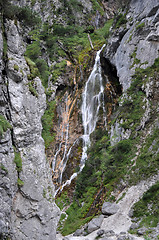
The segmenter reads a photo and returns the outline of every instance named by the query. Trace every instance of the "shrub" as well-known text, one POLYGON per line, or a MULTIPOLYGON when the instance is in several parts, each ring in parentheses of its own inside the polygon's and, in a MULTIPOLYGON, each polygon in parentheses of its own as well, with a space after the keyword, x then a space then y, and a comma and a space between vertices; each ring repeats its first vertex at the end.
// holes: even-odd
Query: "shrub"
POLYGON ((127 23, 126 14, 122 14, 122 13, 118 15, 115 20, 115 28, 119 28, 122 24, 123 25, 127 23))
POLYGON ((30 58, 26 57, 25 58, 25 59, 30 69, 31 75, 30 73, 29 79, 30 77, 30 80, 35 78, 35 77, 39 75, 39 73, 38 69, 36 65, 30 58))
POLYGON ((32 61, 38 60, 37 59, 40 55, 41 54, 40 43, 37 39, 36 41, 33 41, 32 44, 28 45, 27 48, 27 49, 25 53, 25 57, 26 56, 31 59, 32 59, 32 61))
POLYGON ((12 4, 10 0, 0 0, 0 6, 2 10, 3 15, 7 18, 12 19, 16 19, 20 21, 23 25, 32 27, 40 23, 41 23, 41 21, 40 19, 35 12, 34 12, 28 7, 19 7, 12 4))
POLYGON ((52 101, 47 104, 47 108, 42 118, 42 123, 43 127, 42 136, 45 142, 45 147, 48 148, 51 142, 55 141, 54 140, 55 135, 53 131, 53 121, 54 115, 56 104, 56 102, 54 101, 52 101))
POLYGON ((29 86, 29 90, 33 95, 34 96, 38 98, 38 94, 34 86, 34 81, 29 81, 28 86, 29 86))
POLYGON ((136 30, 139 29, 143 28, 145 25, 144 21, 143 23, 139 24, 136 26, 136 30))
POLYGON ((7 168, 1 163, 0 168, 2 170, 7 174, 8 172, 7 168))
POLYGON ((3 115, 0 115, 0 135, 2 138, 4 131, 5 133, 7 129, 11 129, 12 127, 8 121, 7 121, 3 115))
POLYGON ((18 173, 22 171, 22 159, 20 153, 21 152, 15 152, 14 163, 16 164, 16 168, 18 173))
POLYGON ((35 62, 36 62, 36 65, 39 71, 41 80, 42 80, 43 86, 47 88, 48 78, 50 73, 49 70, 48 66, 45 60, 41 59, 38 58, 35 62))
POLYGON ((159 211, 159 201, 158 203, 159 195, 159 182, 158 182, 152 186, 148 191, 144 193, 142 199, 136 203, 134 204, 133 211, 133 217, 137 217, 141 219, 140 226, 156 227, 158 223, 159 211))
POLYGON ((25 184, 24 183, 19 177, 17 180, 17 183, 20 188, 21 187, 25 184))

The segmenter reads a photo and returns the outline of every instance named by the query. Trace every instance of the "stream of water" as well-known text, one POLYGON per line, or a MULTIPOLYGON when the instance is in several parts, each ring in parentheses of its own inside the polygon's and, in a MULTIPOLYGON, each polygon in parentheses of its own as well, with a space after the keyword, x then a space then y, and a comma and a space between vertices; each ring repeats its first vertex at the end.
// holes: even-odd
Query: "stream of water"
MULTIPOLYGON (((86 83, 83 94, 82 95, 82 105, 81 109, 83 126, 84 132, 83 136, 81 137, 83 140, 83 145, 82 156, 80 162, 80 168, 78 172, 74 173, 73 174, 70 179, 65 182, 61 187, 56 190, 55 195, 60 191, 64 190, 63 189, 66 185, 70 185, 71 181, 76 177, 77 177, 78 173, 81 172, 85 165, 85 162, 87 158, 87 150, 90 145, 90 137, 91 133, 95 130, 96 124, 98 120, 98 115, 100 107, 104 108, 103 109, 103 113, 105 113, 104 102, 104 89, 102 81, 103 81, 102 76, 102 72, 100 60, 100 54, 103 49, 105 46, 104 44, 103 47, 97 52, 93 69, 86 83)), ((66 157, 66 153, 64 153, 63 161, 65 157, 67 158, 64 165, 64 169, 65 167, 68 159, 72 148, 74 145, 74 143, 71 148, 69 150, 66 157)), ((61 173, 60 180, 62 183, 62 175, 61 173)))

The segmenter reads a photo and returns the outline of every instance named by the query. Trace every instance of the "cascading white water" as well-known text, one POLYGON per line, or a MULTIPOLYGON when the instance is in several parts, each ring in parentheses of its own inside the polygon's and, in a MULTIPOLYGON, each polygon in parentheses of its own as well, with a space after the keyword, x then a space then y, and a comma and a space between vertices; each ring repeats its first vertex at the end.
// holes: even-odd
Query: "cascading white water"
MULTIPOLYGON (((100 54, 103 49, 105 46, 104 44, 103 46, 97 53, 94 66, 92 71, 86 83, 84 91, 82 97, 82 106, 81 108, 84 133, 82 137, 83 141, 83 147, 82 156, 80 162, 80 168, 79 172, 73 173, 73 174, 70 179, 65 182, 61 187, 56 190, 55 196, 60 191, 62 191, 65 186, 70 184, 73 179, 77 177, 78 173, 81 172, 85 165, 85 162, 87 158, 87 149, 90 144, 90 137, 91 133, 95 130, 96 124, 97 123, 99 110, 102 104, 103 109, 103 113, 105 113, 104 102, 104 89, 102 81, 102 73, 100 59, 100 54)), ((66 163, 68 159, 71 151, 71 150, 74 145, 73 143, 73 145, 68 152, 66 163)))
POLYGON ((83 95, 83 99, 81 111, 82 111, 82 117, 84 130, 83 141, 83 151, 80 166, 80 170, 81 172, 85 164, 85 160, 87 159, 87 149, 90 144, 90 135, 95 129, 98 118, 98 113, 104 98, 104 89, 102 81, 101 65, 100 60, 100 54, 103 49, 105 46, 104 44, 103 46, 97 53, 94 66, 86 84, 83 95))
POLYGON ((57 158, 60 153, 62 149, 62 145, 64 142, 64 151, 62 159, 58 167, 58 168, 60 172, 59 182, 61 185, 62 181, 62 177, 64 170, 65 166, 64 161, 66 157, 67 152, 67 148, 69 135, 69 125, 68 108, 68 103, 67 105, 68 100, 68 96, 66 94, 66 100, 65 98, 66 104, 66 108, 62 115, 63 119, 61 133, 59 137, 60 139, 60 141, 58 149, 55 154, 54 157, 53 161, 52 162, 52 168, 53 172, 55 172, 56 166, 56 164, 57 158))

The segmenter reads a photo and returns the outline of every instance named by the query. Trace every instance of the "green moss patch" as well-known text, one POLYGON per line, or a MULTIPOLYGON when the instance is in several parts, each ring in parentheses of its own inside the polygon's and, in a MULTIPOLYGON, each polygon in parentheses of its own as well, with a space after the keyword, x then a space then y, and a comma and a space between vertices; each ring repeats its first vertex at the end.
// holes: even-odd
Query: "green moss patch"
POLYGON ((158 202, 159 196, 159 182, 156 183, 156 184, 151 187, 150 188, 147 192, 145 192, 141 200, 136 203, 135 204, 133 208, 133 217, 136 217, 141 220, 140 225, 140 227, 144 227, 142 226, 149 227, 156 227, 159 221, 159 200, 158 202))
POLYGON ((22 159, 20 153, 21 152, 15 152, 14 155, 15 153, 14 162, 16 165, 16 169, 18 173, 22 171, 22 159))
POLYGON ((53 142, 55 137, 55 133, 53 131, 53 123, 54 115, 55 111, 56 103, 55 101, 52 101, 47 103, 47 108, 42 118, 42 122, 43 126, 42 136, 45 142, 45 145, 46 149, 48 148, 51 143, 52 142, 53 142))
POLYGON ((4 132, 8 131, 6 130, 8 129, 12 129, 12 127, 8 121, 7 121, 3 115, 0 115, 0 137, 2 137, 4 132))
POLYGON ((29 90, 33 95, 34 96, 38 98, 38 94, 35 88, 35 84, 34 81, 30 81, 28 82, 29 90))
POLYGON ((17 180, 17 183, 20 188, 21 187, 25 184, 24 183, 19 177, 17 180))

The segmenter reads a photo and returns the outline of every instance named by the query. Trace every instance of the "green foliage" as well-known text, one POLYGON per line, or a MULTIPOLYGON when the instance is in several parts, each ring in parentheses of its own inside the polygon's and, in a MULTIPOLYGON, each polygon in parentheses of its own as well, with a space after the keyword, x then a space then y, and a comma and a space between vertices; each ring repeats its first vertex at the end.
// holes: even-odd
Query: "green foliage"
POLYGON ((46 189, 43 189, 43 197, 46 198, 46 195, 47 193, 46 189))
POLYGON ((104 11, 101 4, 99 0, 91 0, 93 7, 95 13, 97 10, 101 13, 99 14, 103 15, 104 13, 104 11))
POLYGON ((40 38, 40 34, 38 30, 36 29, 32 31, 31 30, 30 35, 31 35, 33 40, 32 43, 27 46, 27 49, 25 53, 27 64, 29 65, 31 72, 31 76, 29 76, 29 79, 32 79, 38 75, 41 78, 43 86, 46 88, 47 88, 48 78, 50 74, 48 65, 47 64, 45 60, 41 58, 42 52, 41 54, 40 38))
POLYGON ((74 12, 76 9, 76 12, 81 12, 83 10, 83 6, 82 5, 79 1, 75 0, 61 0, 62 7, 61 5, 57 10, 57 14, 59 15, 65 13, 67 19, 68 25, 74 24, 75 22, 75 17, 74 12))
POLYGON ((134 61, 132 65, 131 64, 130 69, 133 67, 134 67, 135 64, 140 64, 140 60, 136 58, 137 52, 136 54, 137 49, 136 47, 133 53, 132 53, 130 57, 134 59, 134 61))
MULTIPOLYGON (((73 65, 75 60, 81 64, 85 57, 90 57, 88 53, 91 49, 87 34, 87 32, 85 28, 75 25, 74 26, 72 22, 70 25, 64 25, 54 22, 52 26, 51 26, 46 23, 43 26, 41 30, 35 29, 29 33, 32 40, 32 43, 27 46, 27 49, 25 54, 27 58, 31 59, 36 65, 39 71, 39 75, 42 80, 44 87, 47 88, 47 84, 49 75, 52 74, 52 81, 55 82, 59 76, 65 72, 66 60, 58 61, 59 57, 66 59, 66 57, 70 61, 74 60, 73 65), (51 60, 57 62, 54 66, 49 69, 47 63, 41 58, 42 54, 41 49, 41 41, 45 44, 48 53, 51 60), (66 51, 64 51, 59 45, 58 43, 59 41, 66 51)), ((108 37, 109 29, 112 24, 112 19, 106 22, 103 28, 94 31, 94 32, 90 33, 93 44, 95 49, 99 48, 105 41, 105 38, 108 37)), ((64 1, 65 8, 66 7, 70 6, 71 2, 64 1)), ((74 1, 72 0, 72 4, 81 4, 77 1, 74 1)), ((33 79, 33 76, 30 76, 30 79, 33 79)))
POLYGON ((158 202, 159 196, 159 182, 158 182, 154 185, 145 193, 144 194, 141 200, 136 203, 135 204, 133 208, 133 217, 138 217, 140 220, 141 218, 140 226, 151 227, 156 227, 159 221, 159 200, 158 202))
POLYGON ((14 162, 16 165, 16 169, 18 173, 22 171, 22 159, 20 153, 21 152, 15 152, 14 155, 15 153, 14 162))
POLYGON ((158 151, 159 141, 159 129, 154 129, 151 135, 148 135, 146 139, 145 138, 145 143, 142 148, 141 150, 141 154, 138 157, 136 161, 136 165, 132 168, 132 171, 130 175, 131 177, 131 182, 135 184, 139 181, 147 178, 156 173, 158 168, 159 162, 159 153, 156 151, 158 151), (134 174, 135 172, 135 176, 134 174))
POLYGON ((36 61, 36 65, 39 71, 40 77, 42 81, 44 87, 47 88, 48 78, 50 73, 49 70, 48 66, 45 60, 41 59, 38 58, 36 61))
POLYGON ((41 54, 40 41, 36 40, 31 43, 33 44, 29 44, 27 47, 27 51, 26 49, 25 55, 29 58, 33 60, 32 61, 36 62, 35 61, 40 55, 41 54))
MULTIPOLYGON (((142 108, 144 104, 143 101, 145 95, 144 94, 140 89, 137 91, 136 92, 134 88, 134 92, 131 96, 131 100, 125 100, 122 106, 121 110, 121 114, 120 117, 125 121, 120 125, 125 129, 131 129, 133 134, 137 127, 140 123, 141 117, 143 116, 144 110, 143 108, 142 108)), ((129 90, 132 91, 132 89, 129 90)))
POLYGON ((21 187, 25 184, 24 183, 19 177, 17 180, 17 183, 20 188, 21 187))
POLYGON ((57 206, 61 209, 59 210, 63 210, 63 208, 70 204, 69 197, 68 199, 67 192, 62 192, 61 196, 59 197, 58 198, 56 201, 57 206))
POLYGON ((115 20, 115 26, 113 27, 118 28, 123 25, 127 23, 126 14, 119 14, 115 20))
MULTIPOLYGON (((82 225, 83 225, 89 221, 90 221, 93 216, 85 218, 82 217, 85 215, 85 211, 83 210, 88 207, 88 203, 85 203, 83 207, 80 208, 77 202, 75 201, 73 201, 73 202, 69 208, 68 208, 66 212, 68 215, 68 216, 61 231, 61 232, 63 235, 67 235, 74 232, 77 229, 82 225)), ((94 200, 91 198, 87 200, 89 201, 89 202, 94 200)))
MULTIPOLYGON (((67 26, 64 26, 56 23, 51 27, 46 24, 44 26, 41 34, 42 38, 40 39, 45 40, 48 50, 49 56, 50 54, 51 59, 57 59, 57 55, 58 56, 66 57, 66 53, 61 49, 57 43, 57 40, 61 42, 65 48, 66 49, 78 60, 79 54, 83 49, 86 49, 88 53, 88 48, 91 49, 87 34, 88 30, 76 25, 71 24, 67 26)), ((108 20, 110 21, 107 21, 103 28, 96 30, 90 34, 91 40, 92 38, 93 45, 96 45, 98 42, 98 47, 105 42, 105 39, 108 35, 110 26, 112 25, 112 20, 108 20)))
MULTIPOLYGON (((149 77, 154 76, 155 72, 159 72, 159 59, 156 59, 154 63, 151 67, 145 68, 147 69, 136 68, 135 73, 133 76, 133 80, 129 89, 128 90, 128 95, 131 96, 130 99, 125 100, 121 108, 120 107, 121 116, 120 114, 121 117, 124 121, 121 125, 123 128, 132 130, 132 138, 136 130, 139 125, 144 112, 144 111, 143 107, 144 103, 143 101, 145 97, 145 93, 142 89, 142 85, 146 83, 149 77)), ((134 57, 135 54, 135 50, 133 54, 134 57)))
POLYGON ((106 187, 110 195, 112 188, 112 186, 107 184, 112 181, 113 184, 117 183, 119 179, 123 176, 126 171, 128 166, 132 148, 131 144, 131 140, 123 140, 113 147, 111 147, 107 137, 104 135, 107 134, 103 132, 103 137, 101 131, 97 130, 95 135, 96 139, 96 142, 92 144, 92 145, 88 152, 88 158, 85 166, 82 172, 77 177, 74 199, 73 203, 70 206, 66 212, 69 215, 63 226, 61 232, 65 235, 69 234, 73 232, 83 224, 92 218, 93 214, 89 217, 89 212, 91 208, 94 204, 95 197, 97 193, 101 186, 106 187))
POLYGON ((31 6, 34 6, 36 2, 36 0, 31 0, 31 6))
POLYGON ((25 59, 27 63, 28 67, 29 66, 31 74, 29 75, 28 76, 28 80, 33 80, 37 75, 38 77, 39 73, 38 69, 36 65, 30 58, 26 57, 25 58, 25 59))
POLYGON ((60 219, 61 222, 64 218, 65 220, 66 214, 62 213, 60 219))
POLYGON ((55 82, 56 82, 56 81, 61 74, 65 72, 66 62, 64 59, 62 62, 61 60, 61 62, 56 64, 53 69, 52 74, 52 81, 55 82))
POLYGON ((36 16, 38 15, 34 12, 28 7, 19 7, 12 4, 10 0, 0 0, 0 7, 2 10, 3 16, 10 19, 16 19, 20 21, 23 25, 32 27, 40 23, 41 23, 41 21, 39 17, 36 16))
POLYGON ((0 137, 4 136, 3 135, 3 133, 7 131, 7 129, 11 129, 12 127, 8 121, 7 121, 3 115, 0 115, 0 137))
POLYGON ((7 51, 8 49, 6 37, 5 36, 3 32, 3 59, 6 60, 7 58, 7 51))
POLYGON ((48 102, 46 111, 45 112, 42 118, 42 123, 43 127, 42 136, 45 142, 45 147, 48 148, 50 144, 50 143, 54 141, 55 133, 53 131, 53 123, 54 115, 56 104, 56 102, 54 101, 50 101, 52 102, 48 102))
POLYGON ((1 163, 0 167, 2 171, 3 170, 7 175, 8 171, 7 168, 1 163))
POLYGON ((14 70, 18 72, 19 70, 19 66, 16 64, 14 64, 14 70))
POLYGON ((117 203, 125 197, 126 193, 125 191, 122 195, 116 202, 117 203))
POLYGON ((103 27, 94 31, 94 33, 92 33, 91 37, 93 41, 93 42, 97 41, 97 39, 101 38, 101 41, 102 39, 104 44, 105 41, 107 37, 108 39, 110 27, 112 26, 113 20, 114 19, 111 19, 107 21, 103 27))
POLYGON ((139 29, 143 28, 145 25, 144 21, 143 23, 136 25, 136 30, 139 29))
POLYGON ((33 95, 34 96, 38 98, 38 94, 34 86, 35 82, 34 84, 34 81, 30 81, 28 82, 29 90, 33 95))

